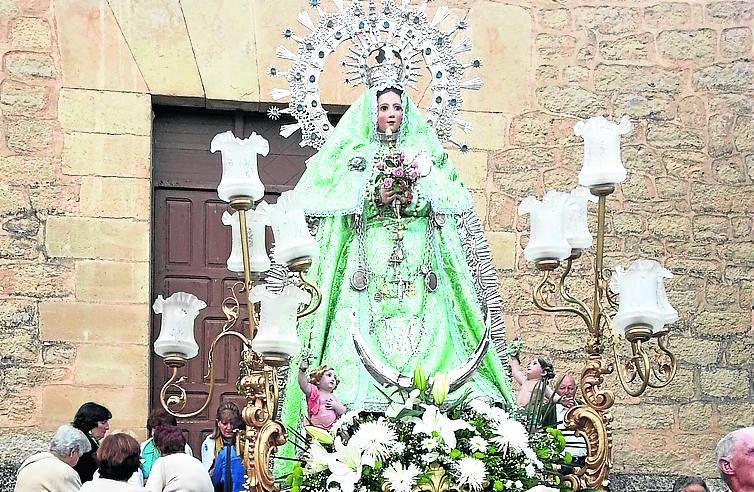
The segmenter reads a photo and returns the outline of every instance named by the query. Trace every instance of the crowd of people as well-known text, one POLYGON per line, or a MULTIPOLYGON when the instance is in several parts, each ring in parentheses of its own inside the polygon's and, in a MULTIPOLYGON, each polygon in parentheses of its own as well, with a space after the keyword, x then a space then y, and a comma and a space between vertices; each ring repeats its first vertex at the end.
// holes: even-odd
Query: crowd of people
POLYGON ((240 412, 234 403, 225 403, 217 409, 214 432, 206 438, 201 447, 201 461, 195 457, 174 417, 161 408, 152 412, 146 422, 149 438, 141 444, 130 434, 125 432, 108 433, 112 414, 105 406, 88 401, 80 407, 71 423, 59 427, 51 440, 49 450, 32 455, 21 464, 16 478, 15 492, 74 492, 238 492, 244 488, 244 470, 242 461, 236 450, 236 432, 244 427, 240 412))
MULTIPOLYGON (((244 469, 236 448, 236 432, 244 427, 239 410, 234 403, 225 403, 217 409, 214 432, 205 439, 201 446, 201 460, 195 458, 174 416, 161 409, 153 411, 147 421, 148 439, 140 444, 132 435, 122 432, 108 434, 111 415, 109 409, 89 401, 80 407, 72 422, 58 428, 51 439, 48 451, 36 453, 25 460, 18 470, 15 492, 140 492, 238 492, 244 488, 244 469)), ((720 440, 715 450, 715 460, 722 479, 732 492, 754 492, 754 426, 734 430, 720 440)), ((709 492, 703 479, 693 477, 678 477, 672 492, 709 492)), ((574 404, 575 382, 571 376, 561 379, 558 391, 565 409, 574 404)), ((576 458, 583 458, 586 449, 571 436, 566 436, 567 443, 576 458)))

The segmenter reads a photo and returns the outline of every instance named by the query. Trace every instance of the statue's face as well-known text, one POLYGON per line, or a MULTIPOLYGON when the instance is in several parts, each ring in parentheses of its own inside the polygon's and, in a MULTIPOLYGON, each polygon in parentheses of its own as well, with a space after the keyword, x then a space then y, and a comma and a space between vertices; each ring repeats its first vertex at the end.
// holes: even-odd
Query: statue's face
POLYGON ((384 132, 388 127, 394 134, 398 131, 402 121, 403 109, 401 97, 394 92, 386 92, 377 98, 377 127, 380 132, 384 132))

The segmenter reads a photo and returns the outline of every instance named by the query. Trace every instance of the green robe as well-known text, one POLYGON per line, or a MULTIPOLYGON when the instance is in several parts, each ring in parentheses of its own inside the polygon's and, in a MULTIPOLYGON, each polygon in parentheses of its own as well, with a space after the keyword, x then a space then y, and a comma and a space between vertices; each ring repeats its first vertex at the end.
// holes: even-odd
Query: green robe
MULTIPOLYGON (((408 162, 423 151, 434 161, 431 172, 417 181, 413 201, 401 219, 405 227, 403 246, 406 255, 396 274, 389 264, 394 242, 392 234, 396 219, 394 211, 374 204, 374 157, 382 145, 374 139, 375 90, 371 89, 353 104, 321 150, 308 163, 307 169, 296 188, 307 197, 306 214, 318 218, 316 236, 320 251, 309 271, 309 277, 320 287, 323 297, 322 306, 313 314, 300 320, 298 328, 303 354, 308 355, 311 369, 323 363, 334 368, 340 381, 334 396, 351 410, 381 410, 388 404, 361 362, 349 332, 354 313, 361 333, 373 355, 403 374, 410 375, 416 365, 421 365, 428 375, 451 370, 462 364, 478 345, 484 330, 484 319, 454 217, 472 208, 472 200, 436 136, 411 101, 404 96, 404 115, 397 147, 405 154, 408 162), (351 287, 351 276, 361 264, 368 269, 368 287, 360 292, 351 287), (433 292, 428 290, 421 267, 426 262, 437 275, 437 289, 433 292), (360 248, 353 217, 362 214, 364 226, 364 259, 360 259, 360 248), (428 234, 432 212, 447 214, 447 220, 428 234), (354 157, 362 157, 361 167, 354 157)), ((471 389, 473 395, 512 404, 514 398, 507 370, 494 350, 489 350, 476 374, 461 390, 471 389)), ((291 362, 282 410, 282 420, 288 428, 300 428, 306 409, 304 397, 297 384, 298 355, 291 362)), ((280 452, 288 457, 294 453, 292 445, 286 445, 280 452)))

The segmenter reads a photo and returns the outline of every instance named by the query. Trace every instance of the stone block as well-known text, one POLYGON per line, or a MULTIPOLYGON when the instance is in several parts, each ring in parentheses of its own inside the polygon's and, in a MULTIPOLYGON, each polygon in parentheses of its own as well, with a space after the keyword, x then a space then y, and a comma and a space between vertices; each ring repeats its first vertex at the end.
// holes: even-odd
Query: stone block
POLYGON ((469 91, 464 94, 464 109, 471 111, 503 112, 512 113, 529 107, 529 81, 533 69, 531 57, 531 37, 532 19, 529 9, 514 5, 483 1, 472 4, 466 19, 472 28, 471 37, 474 48, 474 56, 491 62, 483 65, 478 75, 484 80, 485 86, 481 91, 469 91), (500 45, 508 47, 504 52, 500 51, 500 45), (505 66, 505 70, 498 69, 505 66))
POLYGON ((712 163, 712 174, 716 181, 723 184, 732 185, 743 185, 751 183, 741 157, 737 155, 715 159, 712 163))
POLYGON ((8 259, 12 260, 25 259, 29 260, 36 259, 39 255, 37 248, 37 240, 0 233, 0 259, 8 259))
POLYGON ((9 155, 0 157, 0 174, 7 183, 11 183, 15 185, 24 185, 37 186, 50 184, 56 181, 60 169, 59 162, 54 161, 48 157, 44 157, 21 155, 9 155))
POLYGON ((581 144, 581 138, 573 135, 573 127, 578 120, 577 118, 566 118, 558 117, 542 112, 531 112, 521 114, 513 118, 510 132, 511 144, 518 146, 560 146, 568 144, 581 144))
POLYGON ((50 27, 45 19, 33 17, 20 17, 11 22, 10 29, 10 42, 14 49, 23 50, 29 50, 50 51, 51 47, 51 38, 50 27))
POLYGON ((74 344, 62 342, 51 342, 47 341, 42 343, 42 362, 46 365, 65 365, 69 366, 74 363, 76 352, 76 347, 74 344))
POLYGON ((539 11, 539 16, 538 23, 541 28, 558 31, 562 31, 571 26, 571 14, 568 8, 556 8, 554 9, 544 9, 539 11))
POLYGON ((469 190, 474 204, 474 210, 481 222, 484 230, 487 231, 487 198, 485 190, 469 190))
POLYGON ((27 390, 35 387, 40 386, 44 383, 52 384, 66 380, 70 380, 71 368, 37 366, 33 365, 10 366, 5 372, 4 376, 5 382, 9 387, 21 390, 27 390))
POLYGON ((613 214, 612 219, 615 233, 621 236, 632 234, 641 234, 644 230, 644 223, 643 216, 640 214, 623 212, 625 213, 613 214))
POLYGON ((144 94, 100 91, 77 89, 61 89, 58 106, 60 125, 65 132, 80 132, 143 135, 151 135, 151 100, 149 95, 144 94))
POLYGON ((541 65, 537 67, 535 73, 535 77, 539 86, 544 86, 550 84, 557 84, 559 77, 559 70, 557 66, 551 65, 541 65))
POLYGON ((707 113, 705 107, 705 102, 700 98, 696 96, 688 96, 678 101, 678 115, 681 125, 696 128, 700 128, 704 127, 707 121, 707 113))
POLYGON ((47 105, 49 98, 49 89, 41 86, 31 86, 9 80, 6 80, 0 87, 0 110, 6 115, 12 114, 16 115, 29 116, 44 110, 47 105))
POLYGON ((48 255, 53 257, 120 260, 149 261, 149 224, 145 222, 136 222, 125 219, 113 219, 82 217, 51 217, 47 219, 45 235, 45 245, 48 255))
POLYGON ((492 177, 495 191, 503 192, 511 196, 516 200, 519 200, 525 196, 531 194, 542 196, 544 192, 542 184, 542 180, 539 173, 528 173, 523 176, 516 172, 504 171, 494 173, 492 177))
POLYGON ((30 195, 32 206, 36 213, 41 216, 72 214, 78 213, 78 198, 79 188, 78 183, 65 180, 59 184, 41 186, 30 190, 30 195))
POLYGON ((643 33, 639 34, 634 34, 616 39, 599 42, 599 51, 602 58, 606 60, 616 61, 623 60, 646 60, 654 51, 654 39, 651 33, 643 33))
POLYGON ((84 343, 78 346, 76 358, 76 365, 75 382, 82 385, 107 385, 113 381, 123 385, 143 385, 148 379, 148 371, 150 352, 150 346, 130 343, 111 345, 84 343))
POLYGON ((148 220, 151 215, 151 186, 148 179, 123 178, 111 177, 86 176, 81 179, 80 200, 80 209, 82 214, 95 217, 132 218, 136 220, 148 220))
POLYGON ((692 151, 680 151, 672 150, 672 151, 663 151, 661 160, 667 173, 672 176, 692 178, 699 180, 709 173, 707 157, 704 152, 692 151))
POLYGON ((719 251, 721 258, 725 259, 735 264, 754 264, 754 249, 751 242, 735 243, 730 242, 722 244, 719 248, 719 251))
POLYGON ((632 405, 618 404, 613 407, 612 412, 614 416, 613 427, 616 431, 628 431, 641 429, 658 430, 665 430, 672 427, 674 422, 674 416, 673 405, 658 405, 648 404, 632 405))
MULTIPOLYGON (((113 0, 108 2, 128 46, 142 74, 151 94, 158 95, 192 96, 203 97, 204 92, 185 18, 179 4, 168 0, 113 0)), ((237 15, 235 11, 228 14, 237 15)))
POLYGON ((698 402, 693 402, 688 404, 679 406, 678 411, 678 418, 679 426, 681 431, 690 431, 697 432, 710 430, 713 413, 716 413, 711 405, 698 402))
POLYGON ((736 93, 746 93, 754 90, 754 62, 748 61, 733 61, 735 62, 716 64, 695 70, 692 75, 692 83, 695 91, 723 92, 736 93))
POLYGON ((39 327, 41 339, 84 343, 112 345, 126 343, 146 344, 149 339, 149 330, 150 310, 147 304, 130 305, 126 304, 107 304, 76 302, 44 301, 39 304, 39 327))
POLYGON ((730 223, 726 216, 696 215, 693 219, 693 230, 695 241, 713 242, 718 243, 728 240, 730 223))
POLYGON ((719 434, 724 435, 729 432, 742 427, 751 426, 754 421, 754 404, 750 403, 721 403, 717 405, 718 411, 718 417, 720 430, 719 434))
POLYGON ((656 123, 650 122, 647 128, 647 143, 656 147, 663 148, 670 148, 700 150, 705 146, 704 136, 702 131, 698 129, 688 128, 673 124, 663 123, 656 123))
POLYGON ((249 21, 254 18, 255 3, 239 0, 223 0, 212 3, 212 12, 209 16, 207 3, 200 0, 189 0, 181 2, 181 10, 185 19, 191 44, 202 83, 207 99, 238 101, 253 101, 268 100, 267 96, 260 99, 258 80, 267 76, 267 67, 259 67, 257 63, 255 33, 249 26, 249 21), (227 67, 233 67, 233 76, 228 76, 227 67), (218 40, 222 47, 218 50, 218 40), (223 34, 218 39, 218 32, 223 34))
POLYGON ((693 210, 704 212, 737 212, 742 213, 753 210, 754 205, 754 191, 748 186, 715 185, 704 183, 692 183, 691 194, 691 205, 693 210))
POLYGON ((679 402, 689 402, 695 399, 695 386, 693 374, 691 370, 684 368, 679 368, 673 380, 666 386, 662 388, 653 389, 645 394, 642 401, 661 404, 667 404, 668 401, 679 402))
POLYGON ((0 264, 0 296, 20 296, 34 298, 67 297, 74 293, 74 278, 72 265, 64 263, 37 263, 20 262, 0 264))
POLYGON ((744 152, 754 151, 754 116, 750 115, 744 115, 736 118, 734 129, 734 144, 737 151, 744 152))
POLYGON ((517 204, 511 197, 502 193, 491 193, 488 207, 487 218, 487 225, 489 229, 493 231, 508 230, 512 230, 516 216, 516 210, 517 204))
POLYGON ((722 56, 732 58, 745 57, 752 51, 752 32, 750 27, 737 27, 723 30, 721 36, 720 49, 722 56))
POLYGON ((685 274, 697 277, 706 278, 719 278, 721 275, 721 265, 717 261, 706 259, 692 259, 677 257, 667 259, 666 267, 676 274, 685 274))
POLYGON ((487 181, 487 154, 483 152, 468 152, 464 154, 459 151, 449 149, 448 154, 456 168, 462 181, 468 188, 479 189, 485 189, 487 181))
POLYGON ((76 290, 76 299, 82 301, 125 303, 149 303, 149 263, 131 263, 107 261, 78 261, 75 268, 76 290))
POLYGON ((735 114, 726 113, 711 115, 709 119, 709 140, 708 147, 710 157, 716 157, 728 155, 734 152, 734 134, 733 129, 736 117, 735 114))
POLYGON ((33 152, 45 150, 52 146, 54 133, 52 121, 44 120, 17 118, 12 119, 5 117, 5 135, 7 147, 12 150, 23 153, 28 152, 33 152))
POLYGON ((516 237, 515 233, 509 232, 489 232, 488 239, 492 254, 493 263, 497 269, 508 270, 512 270, 515 264, 516 242, 516 237))
MULTIPOLYGON (((148 91, 147 87, 124 37, 107 2, 103 0, 56 0, 54 8, 64 87, 69 87, 143 93, 148 91)), ((163 49, 161 38, 153 38, 160 41, 154 43, 163 49)))
POLYGON ((621 185, 621 190, 624 196, 629 197, 633 200, 647 201, 656 198, 654 186, 651 177, 637 173, 630 173, 625 181, 621 185))
POLYGON ((739 285, 728 285, 715 282, 708 282, 705 287, 705 298, 708 311, 736 311, 739 307, 739 285))
POLYGON ((677 27, 682 27, 687 26, 693 17, 693 7, 687 3, 679 2, 668 2, 649 6, 644 9, 644 21, 649 26, 657 28, 666 28, 670 26, 677 27))
POLYGON ((510 125, 510 121, 508 117, 501 113, 488 113, 464 111, 460 111, 458 117, 463 120, 470 122, 474 128, 467 134, 454 128, 454 137, 457 141, 466 143, 470 149, 495 150, 500 149, 504 147, 506 143, 506 134, 510 125))
POLYGON ((733 238, 738 239, 747 239, 751 237, 752 231, 752 222, 751 218, 747 217, 733 217, 731 219, 733 238))
POLYGON ((52 57, 46 54, 29 52, 9 52, 4 55, 3 60, 3 66, 7 74, 13 77, 21 79, 52 79, 56 74, 52 57))
POLYGON ((660 56, 666 59, 676 61, 682 61, 686 60, 695 61, 700 61, 711 60, 714 56, 717 40, 716 32, 712 29, 697 29, 695 30, 670 30, 660 32, 657 37, 657 49, 660 56))
POLYGON ((647 227, 649 233, 659 237, 678 240, 691 238, 691 221, 688 217, 680 215, 663 215, 661 216, 651 216, 647 218, 647 227))
POLYGON ((74 132, 64 134, 64 144, 62 162, 64 174, 77 175, 108 176, 142 178, 149 178, 151 170, 151 138, 146 135, 112 135, 83 133, 74 132))
POLYGON ((576 53, 577 39, 572 36, 564 34, 559 34, 539 33, 535 39, 535 49, 540 61, 549 63, 554 62, 558 62, 572 58, 576 53))
POLYGON ((657 194, 661 199, 672 199, 677 200, 677 204, 685 203, 688 197, 690 187, 688 181, 675 178, 676 177, 666 177, 660 176, 655 178, 655 186, 657 194))
POLYGON ((736 369, 712 368, 703 368, 700 373, 700 388, 704 394, 715 398, 730 399, 740 399, 748 397, 750 384, 748 372, 736 369))
POLYGON ((634 31, 638 29, 640 22, 640 9, 632 7, 610 6, 584 6, 574 8, 574 13, 576 28, 586 30, 594 30, 602 34, 619 34, 634 31))
POLYGON ((555 161, 553 150, 545 147, 526 146, 521 148, 511 148, 495 152, 490 154, 489 163, 489 168, 494 172, 500 171, 517 172, 523 174, 530 171, 536 171, 545 168, 551 167, 555 161))
POLYGON ((673 98, 665 94, 659 93, 654 94, 650 93, 641 94, 633 93, 621 94, 616 96, 613 103, 614 111, 615 115, 627 115, 639 119, 662 120, 671 120, 675 118, 676 114, 676 109, 673 98))
POLYGON ((747 95, 737 94, 712 94, 709 100, 709 110, 710 114, 721 113, 730 113, 738 115, 743 114, 751 114, 754 110, 754 99, 753 99, 747 95))
POLYGON ((713 22, 726 23, 743 23, 750 22, 754 17, 754 5, 747 1, 720 1, 707 4, 706 15, 709 20, 713 22))
POLYGON ((578 182, 578 171, 573 168, 557 167, 543 172, 544 190, 556 189, 561 190, 570 190, 577 186, 578 182))
MULTIPOLYGON (((78 409, 82 402, 95 401, 112 410, 114 415, 110 422, 110 427, 124 430, 143 427, 147 417, 149 390, 146 383, 138 386, 130 386, 120 385, 117 381, 109 380, 111 384, 87 386, 62 384, 54 385, 48 385, 42 388, 41 407, 41 414, 46 416, 40 427, 52 430, 58 426, 68 422, 78 409), (128 411, 117 411, 117 409, 128 409, 128 411)), ((108 375, 102 374, 103 378, 108 375)))
POLYGON ((6 16, 9 18, 16 16, 19 12, 18 4, 16 0, 2 0, 0 3, 0 15, 6 16))
POLYGON ((571 86, 547 86, 537 90, 537 98, 540 105, 547 110, 556 113, 563 113, 577 116, 581 118, 586 118, 598 114, 602 114, 605 112, 606 104, 605 98, 579 87, 571 86))
POLYGON ((16 186, 11 186, 3 184, 0 184, 0 217, 6 217, 24 213, 28 209, 29 205, 28 197, 23 188, 16 186))
POLYGON ((682 364, 691 364, 705 366, 718 363, 721 353, 721 342, 715 341, 705 340, 687 337, 682 337, 672 336, 672 350, 678 359, 678 362, 682 364))
MULTIPOLYGON (((715 312, 703 311, 696 314, 691 323, 694 332, 699 335, 724 339, 729 336, 746 333, 750 328, 750 314, 741 312, 715 312)), ((675 273, 680 273, 675 270, 671 269, 675 273)))
POLYGON ((595 69, 594 77, 596 90, 608 92, 634 92, 638 93, 651 92, 679 92, 682 82, 682 74, 676 70, 670 70, 652 66, 640 66, 618 65, 599 64, 595 69))
POLYGON ((591 70, 589 67, 579 66, 568 66, 563 68, 562 72, 563 82, 572 85, 588 85, 591 74, 591 70))

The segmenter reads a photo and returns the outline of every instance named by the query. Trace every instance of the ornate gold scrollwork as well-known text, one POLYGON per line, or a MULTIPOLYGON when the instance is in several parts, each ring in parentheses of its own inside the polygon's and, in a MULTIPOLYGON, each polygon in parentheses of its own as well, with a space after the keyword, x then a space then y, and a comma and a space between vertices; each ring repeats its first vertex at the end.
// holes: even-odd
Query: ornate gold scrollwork
POLYGON ((587 360, 583 369, 580 383, 583 397, 587 404, 597 411, 604 411, 610 408, 614 403, 615 398, 613 392, 609 390, 602 390, 600 387, 604 381, 603 375, 613 373, 613 368, 610 363, 607 367, 603 367, 601 357, 597 355, 590 355, 587 360))
POLYGON ((588 488, 597 488, 602 489, 608 485, 608 476, 612 463, 612 445, 611 432, 609 426, 612 419, 612 415, 597 410, 589 405, 579 405, 569 409, 564 418, 564 425, 569 429, 574 430, 575 434, 585 440, 587 448, 587 454, 585 466, 577 468, 570 474, 563 477, 563 483, 572 490, 582 490, 588 488))

